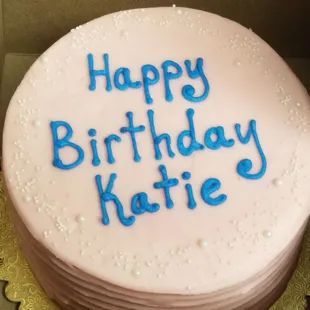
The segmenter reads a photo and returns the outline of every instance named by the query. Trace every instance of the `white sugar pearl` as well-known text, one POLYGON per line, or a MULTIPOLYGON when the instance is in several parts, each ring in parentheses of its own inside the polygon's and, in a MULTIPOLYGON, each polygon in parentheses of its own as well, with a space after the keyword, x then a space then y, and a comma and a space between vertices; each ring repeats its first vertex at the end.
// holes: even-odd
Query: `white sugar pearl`
POLYGON ((82 223, 85 222, 85 217, 81 214, 79 215, 78 215, 76 219, 78 223, 82 223))
POLYGON ((198 246, 201 248, 206 248, 208 244, 206 240, 202 239, 199 239, 198 242, 198 246))
POLYGON ((131 272, 132 276, 136 278, 139 278, 141 274, 140 270, 136 269, 133 269, 131 272))
POLYGON ((41 121, 38 119, 34 120, 33 123, 34 127, 38 128, 39 127, 41 126, 41 121))
POLYGON ((29 203, 30 201, 31 203, 32 199, 30 196, 25 196, 24 199, 24 201, 29 203))
POLYGON ((277 186, 281 186, 283 183, 284 182, 280 179, 274 179, 273 182, 274 185, 277 186))
POLYGON ((41 60, 43 63, 47 63, 48 61, 48 57, 44 56, 41 58, 41 60))
POLYGON ((264 232, 263 230, 263 235, 265 238, 269 238, 273 236, 272 235, 271 231, 267 230, 266 230, 264 232))

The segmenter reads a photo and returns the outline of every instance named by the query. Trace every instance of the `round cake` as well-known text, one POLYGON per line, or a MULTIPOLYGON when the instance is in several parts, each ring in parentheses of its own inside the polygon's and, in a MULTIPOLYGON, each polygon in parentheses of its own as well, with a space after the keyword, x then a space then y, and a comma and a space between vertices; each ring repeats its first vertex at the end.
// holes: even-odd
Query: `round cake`
POLYGON ((268 309, 284 289, 294 267, 306 223, 310 213, 310 115, 309 96, 302 85, 282 59, 262 40, 251 31, 234 22, 206 12, 186 8, 166 7, 119 12, 99 18, 73 30, 44 53, 29 70, 12 99, 6 115, 3 142, 3 173, 16 229, 20 238, 23 251, 37 279, 49 296, 63 309, 130 309, 134 310, 159 309, 221 310, 240 309, 268 309))

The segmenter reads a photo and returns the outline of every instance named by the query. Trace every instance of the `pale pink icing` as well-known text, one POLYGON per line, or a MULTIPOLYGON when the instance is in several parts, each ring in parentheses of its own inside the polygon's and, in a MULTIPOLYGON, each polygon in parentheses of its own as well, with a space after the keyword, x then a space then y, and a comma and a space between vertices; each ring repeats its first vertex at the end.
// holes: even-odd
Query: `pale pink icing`
MULTIPOLYGON (((212 297, 219 290, 229 290, 234 301, 239 292, 231 289, 245 282, 244 291, 255 284, 254 277, 267 269, 279 254, 286 252, 293 255, 288 247, 295 238, 309 216, 310 140, 310 114, 308 94, 281 58, 264 42, 252 32, 233 22, 205 12, 183 8, 158 8, 122 12, 97 19, 73 31, 55 44, 32 66, 11 101, 5 122, 3 146, 3 169, 9 195, 20 218, 36 241, 29 249, 29 260, 38 268, 55 265, 57 276, 61 269, 66 273, 58 278, 42 269, 38 276, 47 287, 51 287, 60 303, 73 291, 56 290, 55 285, 62 278, 89 279, 90 297, 76 302, 86 305, 98 295, 99 301, 106 293, 97 291, 98 285, 112 286, 120 296, 115 298, 122 301, 126 290, 138 293, 136 299, 141 295, 156 293, 157 306, 165 309, 161 302, 172 294, 184 303, 187 299, 191 308, 201 293, 199 305, 214 303, 219 310, 224 296, 212 297), (147 125, 146 111, 151 108, 155 111, 157 133, 169 132, 174 150, 178 134, 188 127, 184 111, 190 107, 194 109, 197 140, 202 143, 205 131, 212 126, 224 126, 227 136, 236 139, 233 125, 239 122, 245 130, 251 118, 257 120, 258 134, 268 161, 268 168, 263 178, 255 181, 240 178, 236 172, 236 165, 243 158, 252 158, 256 172, 261 164, 253 142, 246 145, 237 142, 233 148, 198 152, 188 157, 179 156, 169 159, 163 146, 163 161, 156 161, 149 131, 136 136, 142 161, 134 164, 130 140, 125 138, 113 149, 117 164, 107 165, 103 138, 126 125, 126 111, 134 112, 136 125, 147 125), (189 103, 182 98, 179 89, 188 81, 201 91, 201 84, 185 78, 171 82, 174 98, 172 103, 165 102, 163 83, 151 87, 154 105, 146 106, 142 89, 136 90, 105 92, 103 79, 98 78, 96 92, 90 92, 86 57, 89 52, 94 53, 96 68, 102 63, 102 53, 109 53, 112 74, 118 67, 125 66, 130 68, 134 79, 140 79, 140 66, 149 63, 159 68, 163 61, 170 59, 181 64, 187 59, 204 58, 205 71, 210 83, 210 96, 200 104, 189 103), (158 213, 140 215, 132 227, 123 227, 115 215, 113 204, 108 207, 111 223, 107 228, 100 221, 102 216, 94 176, 101 173, 106 186, 108 174, 116 172, 118 177, 114 188, 124 205, 126 215, 130 213, 130 199, 137 192, 144 191, 162 206, 158 213), (69 121, 74 130, 74 140, 86 150, 84 163, 74 170, 62 171, 52 166, 52 143, 49 123, 53 120, 69 121), (198 205, 195 210, 188 210, 183 181, 171 191, 175 205, 172 210, 165 209, 163 192, 153 188, 153 183, 160 180, 157 166, 165 163, 170 177, 179 177, 185 169, 192 173, 191 181, 198 205), (204 203, 199 192, 202 182, 209 177, 216 177, 222 181, 222 191, 228 195, 228 200, 221 206, 212 209, 204 203), (102 160, 101 167, 92 167, 88 133, 89 128, 97 128, 98 149, 102 160), (206 248, 198 247, 199 240, 206 240, 206 248), (86 220, 81 224, 76 220, 81 214, 86 220), (67 266, 75 266, 79 271, 77 275, 67 266)), ((283 275, 287 261, 283 265, 270 267, 283 275)), ((73 154, 65 149, 61 155, 69 162, 73 154)), ((268 283, 264 276, 256 285, 268 283)), ((122 309, 115 307, 101 309, 122 309)))
POLYGON ((29 260, 38 279, 51 298, 56 301, 65 309, 114 309, 139 309, 143 310, 156 308, 166 310, 173 308, 186 310, 197 309, 219 310, 234 309, 267 309, 279 295, 285 286, 295 264, 298 253, 298 249, 304 229, 303 227, 297 237, 285 252, 281 253, 268 267, 250 280, 230 288, 206 295, 185 295, 153 294, 122 289, 83 274, 73 266, 63 264, 55 257, 34 240, 13 209, 13 215, 21 241, 22 247, 29 260))

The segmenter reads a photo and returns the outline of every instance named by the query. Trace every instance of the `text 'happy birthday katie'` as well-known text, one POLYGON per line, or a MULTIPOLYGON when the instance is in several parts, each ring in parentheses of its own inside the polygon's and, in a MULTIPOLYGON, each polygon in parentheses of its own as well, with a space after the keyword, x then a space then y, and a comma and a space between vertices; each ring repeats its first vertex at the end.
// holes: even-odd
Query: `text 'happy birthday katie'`
MULTIPOLYGON (((114 147, 125 139, 129 139, 132 147, 133 161, 137 163, 143 160, 140 154, 136 136, 146 134, 150 136, 154 151, 154 160, 161 161, 163 157, 162 150, 164 144, 167 151, 166 157, 173 158, 178 155, 187 157, 204 150, 219 150, 223 148, 232 148, 237 142, 246 145, 252 141, 260 157, 260 167, 257 172, 252 172, 253 164, 251 160, 247 158, 241 160, 237 163, 236 170, 241 177, 250 180, 256 180, 262 178, 266 171, 267 161, 258 136, 256 120, 250 120, 244 129, 239 123, 234 124, 236 138, 226 138, 225 129, 221 126, 207 128, 202 141, 197 141, 195 126, 195 109, 189 108, 185 111, 187 123, 174 142, 168 133, 158 133, 156 127, 156 114, 151 108, 147 111, 145 124, 135 124, 135 114, 129 110, 124 117, 124 126, 117 132, 107 135, 101 142, 96 139, 97 132, 95 128, 88 129, 89 145, 91 152, 91 164, 98 167, 103 163, 98 150, 98 142, 103 145, 106 151, 106 162, 111 165, 115 165, 114 147)), ((182 87, 181 92, 182 97, 191 104, 199 104, 207 99, 210 89, 209 83, 204 68, 204 60, 200 57, 194 62, 187 60, 181 65, 171 60, 164 61, 160 69, 153 65, 149 64, 141 66, 141 81, 132 81, 130 69, 125 67, 118 68, 112 75, 110 68, 109 54, 103 54, 103 69, 95 69, 93 54, 88 54, 88 70, 90 78, 89 91, 95 91, 97 87, 97 80, 102 79, 105 83, 106 92, 117 91, 124 91, 132 89, 142 89, 146 104, 153 105, 152 87, 157 84, 162 83, 165 91, 165 101, 170 102, 174 101, 173 93, 170 86, 173 81, 185 76, 191 80, 200 80, 203 85, 203 93, 197 94, 195 87, 189 84, 182 87)), ((104 180, 100 174, 95 176, 94 183, 97 189, 102 213, 102 223, 107 226, 110 222, 108 208, 109 203, 115 206, 118 219, 125 226, 130 226, 134 224, 136 217, 145 213, 154 213, 159 211, 161 207, 159 203, 150 201, 148 194, 144 192, 138 192, 131 198, 131 210, 132 214, 126 215, 124 211, 124 205, 113 189, 118 177, 117 173, 112 173, 104 180), (102 184, 106 182, 106 187, 102 184)), ((75 142, 74 131, 70 124, 62 120, 50 121, 50 126, 53 144, 53 167, 64 170, 71 170, 76 168, 84 162, 86 148, 75 142), (75 160, 65 164, 61 157, 61 150, 69 148, 75 151, 77 155, 75 160), (65 135, 60 135, 60 130, 65 130, 65 135)), ((173 195, 173 187, 180 186, 180 181, 176 176, 171 177, 165 165, 159 163, 158 170, 160 179, 153 183, 153 188, 162 191, 165 198, 165 207, 171 210, 174 206, 173 195)), ((227 194, 220 193, 221 183, 219 179, 211 177, 203 180, 200 189, 201 198, 209 206, 219 206, 227 200, 227 194)), ((180 177, 185 183, 184 187, 187 197, 187 208, 195 209, 197 204, 191 182, 191 171, 184 171, 180 177)))

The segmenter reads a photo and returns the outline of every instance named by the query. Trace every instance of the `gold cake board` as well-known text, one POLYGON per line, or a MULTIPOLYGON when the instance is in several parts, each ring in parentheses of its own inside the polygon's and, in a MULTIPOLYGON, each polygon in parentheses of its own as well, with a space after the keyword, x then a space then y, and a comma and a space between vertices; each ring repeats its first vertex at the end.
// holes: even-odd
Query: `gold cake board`
MULTIPOLYGON (((58 309, 47 297, 38 284, 31 271, 30 268, 19 247, 18 241, 14 231, 12 222, 8 211, 6 207, 6 200, 4 194, 2 176, 0 173, 0 279, 8 282, 4 292, 6 296, 10 301, 20 303, 19 310, 56 310, 58 309)), ((310 294, 310 223, 309 225, 306 234, 301 255, 296 269, 293 276, 290 281, 286 290, 281 297, 270 310, 306 310, 306 296, 310 294)))

